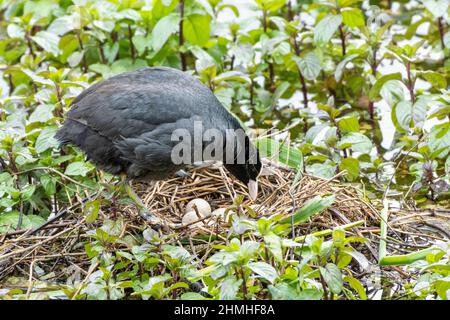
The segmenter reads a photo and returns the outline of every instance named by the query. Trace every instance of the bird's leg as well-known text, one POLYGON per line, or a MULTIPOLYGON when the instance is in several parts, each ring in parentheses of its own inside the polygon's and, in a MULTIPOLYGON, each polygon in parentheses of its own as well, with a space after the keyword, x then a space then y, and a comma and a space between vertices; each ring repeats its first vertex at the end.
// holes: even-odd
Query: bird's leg
POLYGON ((149 222, 154 225, 158 226, 162 225, 160 219, 153 214, 148 210, 143 202, 140 197, 136 194, 132 188, 130 183, 130 179, 123 175, 121 177, 123 186, 127 194, 132 200, 136 206, 139 212, 139 215, 145 220, 149 222))

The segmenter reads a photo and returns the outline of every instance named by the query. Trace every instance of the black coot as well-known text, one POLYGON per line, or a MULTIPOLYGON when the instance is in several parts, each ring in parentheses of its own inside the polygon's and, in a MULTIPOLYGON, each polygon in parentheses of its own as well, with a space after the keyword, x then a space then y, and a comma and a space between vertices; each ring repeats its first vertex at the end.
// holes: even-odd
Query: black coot
MULTIPOLYGON (((226 133, 227 129, 237 130, 242 128, 239 123, 220 103, 209 88, 192 76, 175 69, 164 67, 153 67, 121 74, 100 82, 88 88, 75 98, 62 128, 57 132, 56 137, 62 145, 70 143, 76 145, 86 153, 88 158, 100 168, 112 174, 123 174, 132 179, 140 178, 154 180, 164 179, 181 169, 185 168, 189 164, 173 161, 172 150, 180 141, 173 141, 172 135, 175 129, 184 129, 194 137, 195 123, 200 123, 204 132, 209 129, 215 129, 223 134, 223 153, 212 153, 216 158, 222 154, 225 167, 238 179, 249 186, 249 194, 256 199, 257 189, 257 178, 261 170, 261 164, 257 150, 250 142, 246 134, 244 141, 237 139, 230 140, 226 133), (233 152, 231 159, 238 159, 240 155, 244 155, 244 161, 239 163, 231 163, 225 159, 227 152, 233 152), (231 142, 235 148, 226 148, 231 142)), ((203 151, 209 142, 202 142, 201 147, 203 151)), ((194 140, 190 151, 194 155, 194 140)))

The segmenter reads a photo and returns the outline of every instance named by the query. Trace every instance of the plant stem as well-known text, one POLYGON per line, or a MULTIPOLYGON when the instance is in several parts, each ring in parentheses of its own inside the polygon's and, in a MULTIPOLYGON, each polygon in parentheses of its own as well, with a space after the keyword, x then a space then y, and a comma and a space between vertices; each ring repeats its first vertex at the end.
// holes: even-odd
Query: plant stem
POLYGON ((79 32, 77 32, 76 35, 80 48, 83 52, 82 63, 82 69, 85 74, 87 71, 87 64, 84 50, 84 46, 79 32))
POLYGON ((105 53, 104 55, 103 43, 99 42, 98 41, 98 46, 100 59, 102 63, 102 64, 106 64, 107 61, 106 60, 105 53))
POLYGON ((339 32, 341 40, 342 51, 342 55, 345 56, 346 54, 346 49, 345 34, 342 27, 342 25, 343 24, 339 25, 339 32))
POLYGON ((254 81, 252 77, 249 90, 250 92, 250 106, 253 106, 254 104, 254 81))
MULTIPOLYGON (((325 281, 319 269, 319 276, 320 280, 324 293, 324 300, 329 300, 327 286, 325 281)), ((321 260, 319 257, 319 266, 321 266, 321 260)))
POLYGON ((445 33, 444 31, 443 18, 441 17, 439 17, 437 21, 438 23, 438 27, 440 36, 440 40, 442 49, 445 49, 444 34, 445 33))
MULTIPOLYGON (((299 80, 301 84, 301 88, 303 97, 304 108, 308 108, 308 100, 307 91, 306 82, 302 73, 301 72, 300 68, 298 66, 297 70, 298 69, 299 80)), ((300 57, 300 51, 298 43, 296 39, 296 35, 293 36, 293 41, 294 51, 297 56, 300 57)))
MULTIPOLYGON (((275 91, 274 76, 275 78, 273 62, 268 61, 269 77, 269 82, 267 86, 266 84, 266 89, 273 93, 275 91)), ((268 26, 267 19, 267 11, 265 10, 263 10, 263 27, 264 33, 267 33, 268 26)))
MULTIPOLYGON (((377 69, 378 65, 377 58, 376 59, 378 47, 376 44, 372 49, 372 63, 370 64, 373 76, 376 77, 377 69)), ((375 124, 373 123, 374 117, 374 103, 373 101, 369 101, 368 109, 370 120, 372 120, 372 124, 375 124)))
POLYGON ((409 60, 406 67, 407 71, 408 85, 408 89, 410 93, 412 103, 414 104, 416 99, 414 92, 414 81, 412 80, 411 71, 411 63, 409 60))
POLYGON ((292 8, 291 0, 289 0, 287 5, 288 11, 287 10, 288 17, 288 21, 292 21, 294 16, 292 8))
POLYGON ((128 36, 130 47, 130 51, 131 57, 133 62, 135 62, 136 57, 136 53, 134 45, 132 39, 133 34, 132 31, 131 26, 132 25, 128 24, 128 36))
POLYGON ((244 268, 245 267, 241 266, 240 271, 236 270, 236 274, 238 274, 240 273, 243 281, 242 284, 243 298, 244 300, 248 300, 248 290, 247 290, 245 274, 244 268))
POLYGON ((185 4, 184 0, 181 0, 179 4, 180 8, 180 13, 179 32, 179 40, 180 54, 181 66, 183 71, 186 71, 187 68, 186 55, 182 50, 181 48, 184 44, 183 24, 184 14, 184 8, 185 4))

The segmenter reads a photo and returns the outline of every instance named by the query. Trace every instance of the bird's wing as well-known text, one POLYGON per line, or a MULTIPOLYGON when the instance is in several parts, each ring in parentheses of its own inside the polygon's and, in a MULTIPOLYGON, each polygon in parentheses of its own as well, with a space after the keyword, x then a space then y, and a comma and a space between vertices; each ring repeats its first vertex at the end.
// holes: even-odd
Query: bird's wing
POLYGON ((212 92, 193 77, 172 69, 160 68, 148 68, 138 71, 119 75, 101 82, 89 88, 79 95, 73 102, 73 106, 68 114, 68 118, 84 123, 101 135, 107 137, 113 141, 128 138, 137 137, 143 133, 155 130, 159 125, 174 123, 180 119, 189 118, 195 115, 203 115, 207 109, 222 108, 212 92))
MULTIPOLYGON (((131 138, 125 138, 115 143, 115 145, 122 155, 122 159, 132 164, 128 170, 128 175, 132 177, 139 177, 146 176, 155 179, 161 179, 165 178, 174 172, 186 166, 173 161, 172 156, 173 147, 184 139, 179 139, 180 135, 174 138, 171 136, 176 129, 184 131, 177 131, 186 134, 184 142, 191 144, 193 125, 196 117, 180 119, 173 123, 160 124, 155 130, 143 133, 139 136, 131 138)), ((190 148, 188 152, 193 152, 190 148)))

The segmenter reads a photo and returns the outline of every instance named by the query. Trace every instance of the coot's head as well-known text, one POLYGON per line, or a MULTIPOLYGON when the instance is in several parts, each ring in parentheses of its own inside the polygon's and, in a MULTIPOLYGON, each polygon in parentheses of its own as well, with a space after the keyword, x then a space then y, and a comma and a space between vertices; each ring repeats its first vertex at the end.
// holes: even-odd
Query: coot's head
POLYGON ((249 140, 249 139, 246 135, 245 140, 245 149, 239 148, 235 156, 235 163, 226 163, 225 161, 225 166, 235 177, 248 186, 248 189, 251 199, 256 200, 258 192, 258 184, 257 179, 262 169, 262 165, 258 150, 255 147, 249 140), (245 150, 245 153, 242 152, 245 150))

